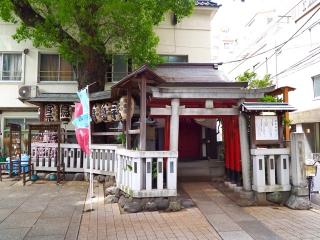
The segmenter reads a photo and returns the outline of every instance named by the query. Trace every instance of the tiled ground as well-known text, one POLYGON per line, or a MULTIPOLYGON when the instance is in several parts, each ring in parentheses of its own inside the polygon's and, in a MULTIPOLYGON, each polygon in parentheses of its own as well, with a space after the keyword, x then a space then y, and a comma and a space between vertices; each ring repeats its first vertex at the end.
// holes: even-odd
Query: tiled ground
POLYGON ((249 207, 244 209, 245 211, 255 217, 279 235, 285 239, 291 240, 306 239, 320 239, 320 209, 304 210, 292 210, 285 207, 249 207))
POLYGON ((182 185, 184 189, 191 197, 202 213, 216 230, 221 237, 226 240, 250 240, 254 239, 261 240, 270 240, 281 239, 281 237, 272 231, 260 221, 246 212, 240 207, 207 182, 201 182, 197 183, 185 183, 182 185))
POLYGON ((101 184, 95 184, 95 196, 92 204, 94 211, 82 212, 91 208, 90 199, 86 199, 88 183, 82 182, 67 182, 62 185, 57 185, 53 182, 40 182, 23 187, 21 182, 5 181, 0 183, 0 240, 56 239, 86 239, 90 240, 103 239, 113 240, 128 239, 210 239, 240 240, 245 239, 267 240, 274 239, 320 239, 320 210, 316 208, 308 211, 291 210, 285 207, 253 207, 241 208, 207 182, 199 183, 185 183, 181 185, 194 201, 199 206, 173 213, 157 212, 146 212, 134 214, 121 214, 117 204, 104 204, 103 189, 101 184))
POLYGON ((21 182, 3 180, 5 181, 0 182, 0 240, 11 240, 46 239, 50 240, 57 239, 73 240, 77 239, 84 203, 87 191, 87 183, 83 182, 68 182, 62 185, 56 185, 55 182, 39 182, 35 184, 29 184, 24 187, 21 182))
MULTIPOLYGON (((206 220, 199 210, 196 208, 187 209, 179 212, 170 213, 160 212, 145 212, 134 214, 120 214, 120 212, 117 204, 104 204, 103 197, 103 190, 101 185, 94 188, 97 196, 94 200, 93 207, 94 211, 84 213, 83 216, 79 234, 79 239, 109 239, 116 240, 125 239, 132 240, 137 239, 141 240, 150 239, 154 240, 159 239, 208 239, 212 240, 217 239, 221 239, 214 229, 206 220)), ((90 209, 90 201, 88 198, 85 209, 90 209)))

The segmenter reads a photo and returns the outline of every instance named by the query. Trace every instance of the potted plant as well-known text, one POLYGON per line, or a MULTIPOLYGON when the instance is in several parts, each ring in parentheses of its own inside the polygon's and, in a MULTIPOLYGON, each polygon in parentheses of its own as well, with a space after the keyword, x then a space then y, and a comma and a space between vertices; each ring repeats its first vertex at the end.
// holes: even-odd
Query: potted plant
POLYGON ((122 144, 124 147, 126 143, 126 136, 123 132, 121 133, 118 135, 117 134, 117 139, 118 143, 122 144))

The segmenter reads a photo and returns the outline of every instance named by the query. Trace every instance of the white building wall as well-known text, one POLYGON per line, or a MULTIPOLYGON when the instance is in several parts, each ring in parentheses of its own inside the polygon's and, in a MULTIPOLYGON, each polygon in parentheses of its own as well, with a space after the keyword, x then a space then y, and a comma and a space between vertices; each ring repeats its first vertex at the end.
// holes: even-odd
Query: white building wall
POLYGON ((157 27, 155 28, 155 32, 159 35, 160 41, 158 47, 158 53, 162 54, 175 55, 188 55, 189 62, 197 63, 198 62, 211 62, 211 21, 215 14, 217 9, 209 8, 196 8, 191 16, 184 18, 181 22, 176 25, 172 24, 172 14, 168 13, 165 20, 157 27))

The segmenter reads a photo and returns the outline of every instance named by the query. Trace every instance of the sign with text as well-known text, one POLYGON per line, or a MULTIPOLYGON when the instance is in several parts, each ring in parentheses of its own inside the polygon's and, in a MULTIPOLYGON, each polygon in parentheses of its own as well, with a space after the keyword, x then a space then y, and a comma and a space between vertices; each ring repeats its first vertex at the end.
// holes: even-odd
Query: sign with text
POLYGON ((255 128, 256 140, 261 141, 261 140, 264 141, 264 140, 268 141, 273 140, 277 140, 279 139, 278 128, 278 120, 277 116, 255 116, 255 128))

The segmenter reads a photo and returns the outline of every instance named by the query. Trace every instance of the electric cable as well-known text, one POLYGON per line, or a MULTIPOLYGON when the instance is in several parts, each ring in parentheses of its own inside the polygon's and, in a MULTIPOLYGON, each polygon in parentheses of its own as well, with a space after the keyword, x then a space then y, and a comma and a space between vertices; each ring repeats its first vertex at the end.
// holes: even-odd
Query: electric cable
POLYGON ((292 40, 297 33, 314 17, 318 12, 320 9, 320 7, 318 7, 318 8, 307 20, 303 25, 299 27, 300 28, 296 31, 295 32, 291 37, 282 44, 282 46, 277 49, 276 50, 271 56, 266 58, 266 60, 259 64, 255 69, 255 70, 259 69, 262 65, 264 65, 266 61, 267 61, 283 48, 283 46, 285 46, 288 42, 292 40))

